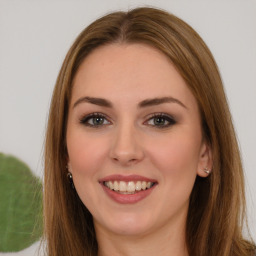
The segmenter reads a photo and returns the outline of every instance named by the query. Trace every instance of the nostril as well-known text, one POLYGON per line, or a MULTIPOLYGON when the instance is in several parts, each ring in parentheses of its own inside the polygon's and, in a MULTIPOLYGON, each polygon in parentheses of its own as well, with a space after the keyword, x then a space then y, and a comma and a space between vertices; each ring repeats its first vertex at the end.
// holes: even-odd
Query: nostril
POLYGON ((125 140, 126 141, 118 141, 118 143, 113 145, 112 146, 109 152, 109 156, 112 160, 113 162, 122 164, 123 165, 127 165, 134 164, 142 160, 144 156, 143 149, 140 145, 134 145, 130 143, 125 140))
POLYGON ((122 156, 124 157, 113 157, 112 160, 116 163, 118 163, 122 165, 129 165, 137 163, 139 160, 140 159, 126 157, 122 156))

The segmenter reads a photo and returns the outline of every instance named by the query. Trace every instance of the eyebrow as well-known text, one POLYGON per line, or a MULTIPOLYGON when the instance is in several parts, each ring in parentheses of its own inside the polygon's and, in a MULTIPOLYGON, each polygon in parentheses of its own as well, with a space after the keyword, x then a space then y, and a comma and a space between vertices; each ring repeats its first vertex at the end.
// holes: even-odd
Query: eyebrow
POLYGON ((112 103, 111 102, 107 100, 102 98, 97 98, 91 97, 85 96, 87 97, 83 97, 79 99, 74 103, 73 108, 75 108, 78 104, 83 103, 89 103, 94 104, 100 106, 111 108, 113 107, 112 103))
MULTIPOLYGON (((171 97, 160 97, 162 98, 158 98, 146 99, 142 101, 138 104, 138 107, 141 108, 158 105, 166 103, 174 103, 178 104, 183 107, 187 109, 187 108, 182 102, 175 98, 171 97)), ((91 97, 86 96, 79 99, 74 103, 73 108, 74 108, 81 103, 89 103, 104 107, 111 108, 113 107, 113 104, 109 101, 103 98, 99 98, 91 97)))
POLYGON ((158 105, 165 103, 176 103, 183 107, 187 109, 187 107, 179 100, 175 98, 171 97, 162 97, 160 98, 155 98, 143 100, 143 101, 139 103, 139 107, 144 108, 142 107, 147 107, 151 106, 158 105))

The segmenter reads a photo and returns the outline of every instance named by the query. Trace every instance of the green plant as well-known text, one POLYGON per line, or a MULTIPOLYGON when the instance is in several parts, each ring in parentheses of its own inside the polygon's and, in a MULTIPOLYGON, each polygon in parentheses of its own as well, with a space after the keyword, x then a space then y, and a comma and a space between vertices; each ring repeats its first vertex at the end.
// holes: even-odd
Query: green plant
POLYGON ((26 164, 14 157, 0 153, 0 251, 2 252, 19 251, 29 246, 39 239, 42 233, 42 184, 39 178, 34 175, 26 164))

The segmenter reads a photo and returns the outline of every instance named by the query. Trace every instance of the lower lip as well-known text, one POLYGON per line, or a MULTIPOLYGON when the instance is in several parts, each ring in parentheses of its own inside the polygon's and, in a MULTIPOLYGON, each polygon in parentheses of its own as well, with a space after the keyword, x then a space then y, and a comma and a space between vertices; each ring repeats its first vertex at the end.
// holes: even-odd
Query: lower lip
POLYGON ((156 186, 156 185, 148 189, 137 192, 134 194, 121 194, 116 192, 101 184, 103 188, 103 189, 109 197, 118 203, 123 204, 133 204, 138 202, 150 195, 150 194, 156 186))

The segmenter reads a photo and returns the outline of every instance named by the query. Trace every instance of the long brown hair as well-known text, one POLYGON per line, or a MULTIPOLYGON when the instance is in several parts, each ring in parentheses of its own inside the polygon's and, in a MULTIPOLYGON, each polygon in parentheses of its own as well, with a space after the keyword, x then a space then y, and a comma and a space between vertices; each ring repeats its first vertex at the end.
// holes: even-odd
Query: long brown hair
POLYGON ((164 11, 152 8, 138 8, 127 12, 117 12, 109 14, 97 20, 85 29, 78 37, 67 54, 59 74, 53 94, 49 116, 45 148, 44 208, 45 228, 45 238, 47 242, 47 254, 51 256, 68 255, 97 255, 97 242, 92 217, 68 182, 66 166, 67 162, 66 137, 67 116, 72 92, 72 82, 78 68, 86 56, 99 46, 117 43, 141 43, 153 46, 169 57, 193 94, 197 101, 200 111, 204 135, 212 150, 213 156, 213 171, 208 178, 197 177, 191 196, 187 220, 187 227, 186 238, 189 255, 206 256, 241 256, 250 255, 255 248, 253 244, 243 239, 242 234, 245 212, 244 179, 239 150, 224 90, 217 66, 210 51, 196 32, 182 20, 164 11))

